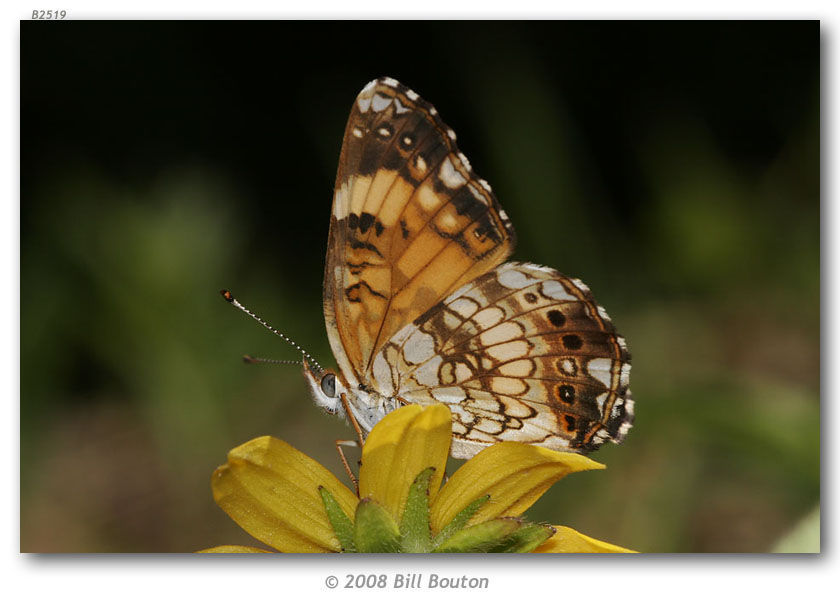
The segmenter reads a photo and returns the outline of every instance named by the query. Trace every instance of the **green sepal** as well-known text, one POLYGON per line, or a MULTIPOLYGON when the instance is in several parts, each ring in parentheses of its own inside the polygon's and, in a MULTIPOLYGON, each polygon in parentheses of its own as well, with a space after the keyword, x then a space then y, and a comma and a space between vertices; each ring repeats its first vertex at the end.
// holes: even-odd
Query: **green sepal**
POLYGON ((354 524, 344 512, 330 492, 321 485, 318 489, 325 507, 328 518, 340 544, 343 552, 356 552, 356 548, 354 538, 354 524))
POLYGON ((369 553, 398 553, 400 547, 399 542, 400 534, 397 524, 385 508, 368 497, 359 502, 355 515, 355 527, 354 536, 355 546, 358 552, 369 553))
POLYGON ((543 524, 532 524, 522 523, 519 529, 515 531, 502 540, 499 545, 489 549, 488 552, 497 553, 529 553, 541 545, 553 535, 557 532, 552 526, 543 524))
POLYGON ((510 518, 497 518, 468 527, 456 532, 433 551, 440 553, 468 553, 487 552, 491 549, 500 545, 502 541, 520 528, 521 524, 518 520, 510 518))
POLYGON ((455 516, 448 524, 444 526, 434 539, 432 543, 436 548, 451 536, 463 528, 469 520, 490 498, 489 494, 478 498, 468 505, 455 516))
POLYGON ((429 485, 431 477, 435 471, 435 467, 428 467, 416 477, 409 490, 400 526, 402 552, 408 553, 427 553, 431 551, 432 547, 431 533, 429 515, 429 485))

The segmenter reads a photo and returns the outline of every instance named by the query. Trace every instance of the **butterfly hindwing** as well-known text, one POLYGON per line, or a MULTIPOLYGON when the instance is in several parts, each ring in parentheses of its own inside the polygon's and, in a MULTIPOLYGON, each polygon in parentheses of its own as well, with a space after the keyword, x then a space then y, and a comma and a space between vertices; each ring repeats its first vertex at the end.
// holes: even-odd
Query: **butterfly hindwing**
POLYGON ((397 334, 376 357, 374 375, 404 401, 422 404, 445 402, 453 412, 453 455, 469 456, 485 445, 509 439, 559 449, 590 451, 608 439, 620 442, 632 424, 633 404, 629 390, 630 358, 623 338, 617 334, 605 310, 596 304, 586 285, 545 267, 516 262, 505 264, 467 284, 397 334), (382 365, 394 365, 386 371, 382 365))
POLYGON ((454 134, 440 119, 435 109, 406 87, 386 77, 365 86, 354 103, 345 132, 335 190, 324 284, 324 308, 330 342, 340 367, 351 384, 368 380, 374 354, 398 331, 432 307, 454 289, 497 266, 511 253, 514 242, 513 229, 486 182, 475 177, 466 158, 455 147, 454 134))

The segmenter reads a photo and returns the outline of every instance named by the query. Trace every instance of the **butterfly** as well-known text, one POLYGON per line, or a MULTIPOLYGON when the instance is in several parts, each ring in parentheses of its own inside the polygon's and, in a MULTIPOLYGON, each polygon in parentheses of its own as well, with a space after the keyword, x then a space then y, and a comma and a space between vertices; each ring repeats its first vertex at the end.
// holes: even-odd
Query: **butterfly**
POLYGON ((328 337, 339 370, 325 370, 304 360, 304 372, 317 405, 350 419, 363 437, 384 415, 404 404, 445 403, 452 411, 452 456, 467 459, 485 447, 508 439, 565 451, 589 452, 608 440, 617 443, 624 439, 633 422, 633 402, 629 388, 630 356, 625 342, 584 283, 549 268, 525 262, 505 262, 515 248, 515 230, 487 182, 477 177, 465 155, 458 151, 455 132, 442 121, 434 107, 396 80, 386 77, 369 82, 356 97, 345 130, 334 191, 325 269, 323 306, 328 337))

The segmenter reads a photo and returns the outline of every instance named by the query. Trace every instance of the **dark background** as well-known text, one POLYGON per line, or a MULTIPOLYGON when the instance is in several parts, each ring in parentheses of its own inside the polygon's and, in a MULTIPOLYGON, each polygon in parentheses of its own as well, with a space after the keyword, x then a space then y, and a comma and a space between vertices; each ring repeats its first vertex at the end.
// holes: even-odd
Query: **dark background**
POLYGON ((212 502, 208 477, 231 447, 262 434, 279 436, 341 474, 331 441, 351 431, 312 405, 297 367, 249 367, 238 360, 243 353, 292 359, 295 351, 225 304, 217 290, 228 286, 250 307, 326 363, 331 363, 320 303, 331 193, 345 120, 357 91, 378 75, 394 76, 435 104, 479 174, 489 180, 519 233, 515 258, 549 265, 587 282, 629 342, 637 423, 624 445, 602 449, 593 456, 609 468, 562 480, 528 512, 532 518, 571 526, 595 537, 644 551, 757 552, 790 547, 789 533, 814 548, 819 501, 820 36, 818 22, 272 22, 22 22, 21 36, 21 550, 46 552, 187 551, 223 543, 252 543, 212 502))

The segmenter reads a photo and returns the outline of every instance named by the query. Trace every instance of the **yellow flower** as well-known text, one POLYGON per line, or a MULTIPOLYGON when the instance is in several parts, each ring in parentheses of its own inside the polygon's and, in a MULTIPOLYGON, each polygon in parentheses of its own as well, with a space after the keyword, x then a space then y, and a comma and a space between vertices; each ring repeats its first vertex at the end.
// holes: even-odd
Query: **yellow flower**
MULTIPOLYGON (((606 467, 583 456, 514 442, 503 442, 487 448, 461 466, 441 488, 451 437, 451 415, 445 404, 422 407, 410 404, 387 415, 370 433, 362 449, 358 496, 321 465, 283 441, 267 436, 256 438, 230 451, 227 462, 214 472, 211 483, 216 503, 254 538, 281 552, 500 552, 631 552, 623 548, 585 536, 568 527, 530 524, 519 518, 552 484, 573 472, 606 467)), ((259 552, 263 550, 241 546, 219 546, 203 552, 259 552)))

